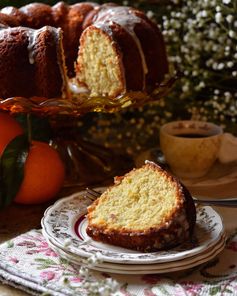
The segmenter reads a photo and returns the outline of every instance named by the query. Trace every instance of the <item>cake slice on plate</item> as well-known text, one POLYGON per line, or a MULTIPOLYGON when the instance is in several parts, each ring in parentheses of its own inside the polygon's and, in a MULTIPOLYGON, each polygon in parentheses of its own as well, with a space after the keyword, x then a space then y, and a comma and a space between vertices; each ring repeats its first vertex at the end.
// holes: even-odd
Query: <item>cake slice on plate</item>
POLYGON ((192 197, 186 188, 174 177, 154 163, 148 161, 140 168, 134 169, 123 176, 115 178, 115 184, 107 189, 88 209, 88 221, 87 234, 94 239, 106 243, 140 251, 151 251, 163 249, 169 249, 190 239, 193 232, 196 220, 196 209, 192 197))

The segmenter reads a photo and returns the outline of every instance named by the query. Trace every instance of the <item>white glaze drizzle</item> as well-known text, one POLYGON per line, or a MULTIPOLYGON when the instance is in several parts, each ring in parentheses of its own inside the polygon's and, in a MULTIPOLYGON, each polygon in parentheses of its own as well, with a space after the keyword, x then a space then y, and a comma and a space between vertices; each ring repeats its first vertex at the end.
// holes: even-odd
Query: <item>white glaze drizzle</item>
POLYGON ((31 3, 29 4, 28 4, 18 9, 20 10, 20 11, 27 15, 30 15, 32 7, 33 9, 37 8, 35 7, 35 3, 31 3))
MULTIPOLYGON (((147 74, 148 70, 143 50, 140 41, 137 37, 134 31, 134 29, 135 25, 141 22, 140 18, 135 15, 132 11, 130 7, 115 6, 110 8, 102 9, 98 14, 95 22, 93 25, 98 28, 102 29, 108 33, 110 33, 110 32, 107 27, 108 24, 116 23, 129 33, 132 37, 136 44, 139 51, 142 63, 143 71, 144 75, 143 82, 143 86, 145 89, 145 75, 147 74)), ((112 30, 111 33, 112 35, 112 30)))
POLYGON ((69 87, 70 91, 74 94, 84 94, 89 93, 89 89, 87 87, 83 86, 79 86, 76 82, 71 79, 70 81, 69 79, 69 87))
POLYGON ((29 62, 30 64, 34 64, 35 63, 34 56, 34 50, 35 46, 37 43, 37 39, 39 35, 43 32, 47 31, 51 31, 51 33, 53 33, 56 40, 58 39, 59 29, 48 26, 45 26, 39 29, 31 29, 27 28, 26 33, 28 37, 28 42, 27 51, 28 49, 29 62))
MULTIPOLYGON (((29 59, 29 63, 32 64, 34 63, 34 59, 33 57, 34 53, 33 52, 34 44, 35 44, 38 33, 39 30, 28 29, 27 27, 27 29, 25 32, 27 35, 28 39, 28 43, 27 47, 29 59)), ((3 38, 8 38, 8 41, 15 41, 14 37, 11 34, 12 28, 1 26, 0 25, 0 29, 3 29, 3 38)))
POLYGON ((1 13, 7 14, 8 15, 12 15, 13 13, 13 16, 16 9, 12 6, 8 6, 6 7, 5 7, 1 9, 1 13))
POLYGON ((29 62, 30 64, 34 64, 35 60, 34 59, 34 48, 37 41, 37 38, 40 32, 43 32, 41 31, 46 29, 44 28, 37 30, 32 29, 28 29, 26 32, 28 37, 28 44, 27 48, 28 52, 29 62))

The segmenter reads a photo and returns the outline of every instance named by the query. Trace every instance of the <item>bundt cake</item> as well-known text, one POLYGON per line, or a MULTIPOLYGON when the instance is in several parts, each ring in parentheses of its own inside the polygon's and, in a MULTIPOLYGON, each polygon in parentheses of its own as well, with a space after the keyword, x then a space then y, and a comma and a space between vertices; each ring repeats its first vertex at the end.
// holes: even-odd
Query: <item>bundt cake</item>
POLYGON ((157 84, 161 82, 168 71, 168 67, 163 38, 156 24, 150 21, 143 12, 130 7, 116 5, 111 3, 100 5, 89 2, 85 2, 69 5, 62 1, 51 7, 41 3, 32 3, 20 8, 10 7, 5 7, 0 10, 0 98, 19 96, 29 97, 36 96, 48 98, 57 97, 70 97, 69 86, 73 77, 74 89, 83 86, 87 88, 91 96, 105 96, 114 97, 129 91, 151 91, 157 84))
POLYGON ((196 219, 196 209, 192 198, 187 189, 177 180, 159 166, 152 162, 148 162, 140 168, 134 169, 122 177, 117 178, 114 185, 108 188, 92 205, 88 207, 88 219, 87 234, 95 240, 123 247, 140 251, 153 251, 163 249, 168 249, 189 240, 193 232, 196 219))

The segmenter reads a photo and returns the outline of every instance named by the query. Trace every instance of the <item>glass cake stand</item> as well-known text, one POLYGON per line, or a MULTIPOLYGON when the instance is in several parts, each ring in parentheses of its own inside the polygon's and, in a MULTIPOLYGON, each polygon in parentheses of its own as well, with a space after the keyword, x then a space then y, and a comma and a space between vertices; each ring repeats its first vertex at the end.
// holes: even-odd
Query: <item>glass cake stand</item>
POLYGON ((78 132, 77 125, 79 117, 90 112, 98 112, 113 113, 118 112, 127 107, 136 107, 143 106, 145 103, 157 100, 165 96, 178 77, 174 76, 168 78, 154 89, 150 94, 142 92, 129 92, 113 99, 104 97, 89 97, 84 93, 78 94, 69 99, 56 98, 52 99, 48 99, 36 97, 30 98, 16 97, 5 99, 0 99, 0 109, 5 110, 14 114, 24 113, 47 117, 52 128, 53 134, 49 144, 56 148, 60 154, 65 164, 66 172, 65 188, 72 188, 72 189, 95 185, 111 181, 114 176, 122 174, 133 167, 133 162, 128 156, 119 154, 102 146, 86 141, 78 132))

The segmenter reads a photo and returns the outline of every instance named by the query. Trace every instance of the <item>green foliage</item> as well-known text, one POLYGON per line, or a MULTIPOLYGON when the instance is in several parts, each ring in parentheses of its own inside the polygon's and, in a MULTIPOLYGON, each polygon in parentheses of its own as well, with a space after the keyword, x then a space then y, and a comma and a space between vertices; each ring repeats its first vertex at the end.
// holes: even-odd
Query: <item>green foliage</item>
POLYGON ((27 158, 30 145, 28 139, 26 135, 21 135, 14 138, 6 147, 0 159, 0 208, 8 206, 14 199, 20 187, 24 177, 24 166, 27 158))
POLYGON ((47 117, 40 117, 36 115, 32 114, 17 114, 15 117, 16 119, 20 124, 24 130, 25 134, 30 134, 32 139, 36 140, 37 141, 49 142, 49 141, 52 137, 52 129, 50 125, 49 121, 47 117), (28 119, 28 115, 29 117, 29 122, 28 119))

